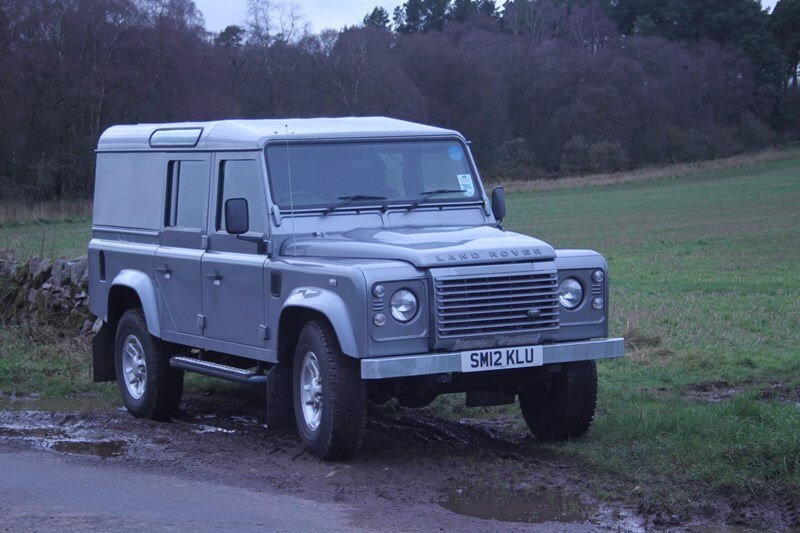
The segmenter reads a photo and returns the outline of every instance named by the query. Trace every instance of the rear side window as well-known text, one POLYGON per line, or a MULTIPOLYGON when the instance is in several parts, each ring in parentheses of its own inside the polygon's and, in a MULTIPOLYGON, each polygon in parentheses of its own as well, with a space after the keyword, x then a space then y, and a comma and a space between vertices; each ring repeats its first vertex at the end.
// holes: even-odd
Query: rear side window
POLYGON ((205 228, 205 215, 207 211, 208 182, 209 176, 207 163, 203 161, 170 161, 168 168, 167 191, 167 201, 164 227, 175 227, 197 229, 205 228))
POLYGON ((220 189, 218 197, 217 214, 217 221, 216 226, 218 231, 225 232, 224 207, 226 200, 234 198, 243 198, 247 200, 248 204, 250 232, 264 233, 266 225, 266 203, 262 180, 255 160, 225 160, 220 163, 220 189))

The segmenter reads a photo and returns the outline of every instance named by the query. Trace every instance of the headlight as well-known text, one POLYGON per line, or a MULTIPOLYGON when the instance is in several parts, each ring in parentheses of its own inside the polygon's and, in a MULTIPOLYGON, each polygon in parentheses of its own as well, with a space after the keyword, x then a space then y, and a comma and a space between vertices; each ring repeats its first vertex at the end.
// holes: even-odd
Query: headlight
POLYGON ((559 285, 559 301, 564 308, 571 310, 579 306, 583 298, 583 289, 580 283, 574 278, 567 278, 559 285))
POLYGON ((418 302, 416 296, 410 291, 406 289, 400 289, 394 293, 391 299, 390 306, 392 316, 397 320, 404 323, 408 322, 416 316, 418 308, 418 302))

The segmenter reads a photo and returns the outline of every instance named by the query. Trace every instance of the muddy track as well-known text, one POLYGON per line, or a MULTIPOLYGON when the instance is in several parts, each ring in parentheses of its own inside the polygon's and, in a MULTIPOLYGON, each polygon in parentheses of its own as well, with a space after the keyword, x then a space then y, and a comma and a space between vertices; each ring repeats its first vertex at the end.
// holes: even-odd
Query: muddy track
POLYGON ((554 519, 561 529, 576 530, 601 527, 639 529, 641 522, 630 510, 599 506, 581 491, 581 481, 568 473, 573 459, 533 450, 524 443, 530 437, 497 429, 498 423, 482 425, 474 422, 445 420, 423 410, 402 410, 397 413, 371 409, 361 455, 343 463, 324 463, 304 451, 294 430, 267 431, 260 416, 251 405, 238 405, 240 397, 224 405, 202 397, 186 401, 181 417, 169 424, 135 419, 123 410, 76 413, 59 413, 40 411, 0 411, 0 446, 6 450, 37 450, 66 457, 68 461, 87 462, 109 468, 144 468, 151 471, 257 490, 270 490, 315 501, 343 503, 352 509, 352 525, 372 529, 408 530, 473 527, 480 529, 524 530, 554 519), (485 519, 498 518, 507 522, 490 522, 458 513, 469 513, 485 519))
MULTIPOLYGON (((601 503, 593 500, 588 480, 582 476, 582 459, 532 446, 528 435, 511 421, 501 418, 457 421, 440 418, 425 410, 371 408, 361 454, 350 462, 324 463, 304 451, 294 430, 267 431, 257 403, 246 397, 233 397, 228 401, 196 395, 186 401, 180 418, 168 424, 136 419, 123 410, 73 413, 38 411, 0 411, 0 452, 35 450, 99 468, 135 468, 190 480, 203 481, 256 491, 270 491, 314 501, 342 504, 352 510, 351 526, 377 530, 427 530, 432 529, 523 530, 556 524, 560 531, 606 529, 633 531, 654 528, 662 529, 685 528, 687 524, 664 512, 639 517, 632 506, 621 502, 601 503)), ((743 522, 781 523, 789 527, 798 527, 798 501, 786 501, 777 509, 743 504, 736 512, 743 522)))

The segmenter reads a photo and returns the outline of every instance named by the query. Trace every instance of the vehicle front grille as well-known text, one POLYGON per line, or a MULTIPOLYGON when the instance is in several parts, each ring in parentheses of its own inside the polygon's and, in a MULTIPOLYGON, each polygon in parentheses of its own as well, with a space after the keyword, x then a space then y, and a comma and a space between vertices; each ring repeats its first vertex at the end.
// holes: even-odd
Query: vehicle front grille
POLYGON ((556 271, 542 271, 435 278, 436 325, 439 338, 490 336, 543 332, 559 328, 558 279, 556 271))

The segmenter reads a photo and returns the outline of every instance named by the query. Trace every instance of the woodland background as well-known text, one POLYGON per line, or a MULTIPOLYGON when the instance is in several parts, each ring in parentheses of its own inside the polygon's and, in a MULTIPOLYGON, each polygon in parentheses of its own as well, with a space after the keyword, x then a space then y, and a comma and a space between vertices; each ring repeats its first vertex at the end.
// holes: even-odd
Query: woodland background
POLYGON ((770 14, 755 0, 509 0, 501 5, 489 0, 409 0, 390 13, 378 7, 351 27, 312 34, 298 5, 274 0, 251 0, 247 22, 215 34, 207 31, 201 14, 191 0, 0 0, 0 201, 88 198, 92 193, 94 148, 101 132, 112 124, 215 119, 357 115, 384 115, 458 129, 468 137, 484 174, 497 178, 534 179, 721 157, 800 139, 800 87, 797 80, 800 43, 800 0, 780 0, 770 14))

